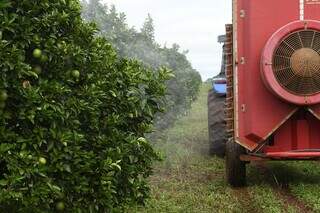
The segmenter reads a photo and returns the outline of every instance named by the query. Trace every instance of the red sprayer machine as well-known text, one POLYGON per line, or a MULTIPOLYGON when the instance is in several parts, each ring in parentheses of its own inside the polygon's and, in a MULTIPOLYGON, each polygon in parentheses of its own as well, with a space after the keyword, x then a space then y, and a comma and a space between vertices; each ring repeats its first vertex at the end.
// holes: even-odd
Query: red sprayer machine
POLYGON ((234 186, 244 185, 246 172, 245 167, 246 162, 257 160, 312 160, 320 158, 320 14, 320 0, 233 0, 233 25, 227 25, 226 41, 225 41, 227 93, 226 102, 226 125, 229 138, 226 145, 226 162, 227 178, 230 184, 234 186))

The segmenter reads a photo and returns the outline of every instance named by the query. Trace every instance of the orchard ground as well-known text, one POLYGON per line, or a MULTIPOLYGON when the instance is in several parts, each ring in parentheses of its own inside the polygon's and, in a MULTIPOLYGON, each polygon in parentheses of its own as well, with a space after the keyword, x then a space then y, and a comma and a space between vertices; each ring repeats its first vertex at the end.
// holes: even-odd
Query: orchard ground
POLYGON ((207 92, 210 88, 209 85, 203 85, 200 92, 199 97, 188 114, 177 121, 173 128, 162 134, 162 136, 155 144, 156 149, 163 154, 164 160, 155 165, 154 174, 149 180, 152 194, 145 207, 136 207, 126 211, 131 212, 179 212, 183 213, 188 212, 320 212, 320 164, 316 162, 272 162, 261 164, 253 164, 248 165, 247 174, 247 187, 239 189, 234 189, 227 185, 225 180, 224 165, 224 160, 214 157, 208 156, 207 109, 207 92))

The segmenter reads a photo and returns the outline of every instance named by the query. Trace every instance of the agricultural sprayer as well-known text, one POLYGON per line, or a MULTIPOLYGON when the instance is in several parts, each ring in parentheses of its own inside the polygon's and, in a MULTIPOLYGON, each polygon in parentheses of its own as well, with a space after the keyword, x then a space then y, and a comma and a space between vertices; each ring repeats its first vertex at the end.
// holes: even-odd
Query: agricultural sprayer
MULTIPOLYGON (((320 0, 233 0, 233 25, 226 25, 225 54, 226 61, 225 66, 226 99, 224 108, 225 114, 225 130, 226 134, 225 143, 226 172, 228 182, 235 187, 245 185, 246 167, 247 162, 262 160, 314 160, 320 158, 320 23, 320 0)), ((212 117, 209 112, 209 120, 220 120, 212 117)), ((215 143, 224 143, 221 139, 213 141, 215 143)), ((208 125, 217 126, 214 122, 208 125)))

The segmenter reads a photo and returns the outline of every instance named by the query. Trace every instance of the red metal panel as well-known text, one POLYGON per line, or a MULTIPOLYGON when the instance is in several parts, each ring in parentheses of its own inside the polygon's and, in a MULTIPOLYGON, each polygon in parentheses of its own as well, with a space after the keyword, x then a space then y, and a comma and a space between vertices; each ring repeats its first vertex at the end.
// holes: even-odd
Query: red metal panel
POLYGON ((272 143, 263 148, 263 153, 286 152, 296 150, 313 150, 320 149, 320 121, 313 115, 310 112, 300 111, 294 115, 283 125, 275 132, 272 143))
POLYGON ((320 19, 320 12, 319 14, 320 8, 320 1, 318 0, 305 0, 304 7, 304 19, 309 20, 307 19, 318 20, 320 19))
POLYGON ((309 143, 309 147, 314 148, 320 148, 320 123, 319 119, 318 119, 314 116, 312 114, 308 114, 307 118, 309 126, 310 126, 309 131, 309 135, 310 139, 309 143))
POLYGON ((310 137, 309 133, 310 133, 309 125, 307 120, 297 120, 296 130, 297 138, 297 148, 298 150, 309 149, 311 148, 310 143, 310 137))
MULTIPOLYGON (((304 18, 308 20, 308 19, 315 20, 320 20, 320 0, 305 0, 304 7, 304 18)), ((311 106, 309 107, 311 112, 319 119, 320 119, 320 105, 314 105, 316 106, 311 106)))
POLYGON ((290 120, 287 122, 286 122, 274 136, 273 146, 267 146, 264 148, 264 152, 268 153, 269 152, 282 152, 294 149, 296 149, 297 145, 297 137, 295 133, 296 133, 296 124, 290 120))
POLYGON ((285 25, 300 18, 300 5, 299 0, 253 0, 238 0, 235 16, 237 33, 237 68, 237 102, 237 117, 236 122, 237 132, 237 136, 236 140, 241 144, 251 150, 255 149, 258 143, 265 139, 283 123, 288 117, 295 110, 296 106, 285 103, 276 97, 270 92, 266 88, 263 83, 260 74, 260 63, 261 53, 266 43, 273 33, 285 25))

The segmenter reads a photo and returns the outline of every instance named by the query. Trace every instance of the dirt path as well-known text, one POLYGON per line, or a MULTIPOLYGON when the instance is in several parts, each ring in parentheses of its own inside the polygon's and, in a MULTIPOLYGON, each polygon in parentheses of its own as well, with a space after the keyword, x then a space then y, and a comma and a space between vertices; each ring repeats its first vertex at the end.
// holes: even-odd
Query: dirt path
POLYGON ((281 200, 283 200, 285 206, 291 206, 295 207, 298 211, 299 212, 310 213, 314 212, 310 207, 306 206, 306 204, 300 200, 295 197, 290 191, 289 188, 278 188, 274 187, 273 190, 274 188, 275 193, 279 196, 281 200))
POLYGON ((278 179, 268 167, 266 163, 267 162, 257 162, 252 164, 260 173, 266 180, 269 180, 269 184, 270 184, 275 194, 282 200, 284 205, 288 208, 291 207, 289 206, 293 207, 298 211, 296 212, 310 213, 315 212, 308 206, 302 201, 298 199, 295 195, 292 194, 289 187, 289 183, 280 179, 278 179))
POLYGON ((243 210, 248 213, 255 213, 262 212, 262 209, 258 208, 257 207, 252 201, 253 201, 253 199, 250 193, 248 188, 239 188, 235 189, 232 189, 233 195, 236 196, 239 202, 242 207, 243 210))

